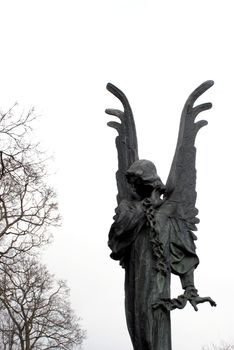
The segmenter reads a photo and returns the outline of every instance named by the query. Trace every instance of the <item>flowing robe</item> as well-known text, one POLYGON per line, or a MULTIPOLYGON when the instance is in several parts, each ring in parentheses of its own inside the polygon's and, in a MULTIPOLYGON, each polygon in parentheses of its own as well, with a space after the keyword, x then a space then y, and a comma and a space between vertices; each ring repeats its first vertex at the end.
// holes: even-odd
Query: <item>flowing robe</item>
POLYGON ((160 306, 155 309, 152 306, 161 300, 165 300, 170 298, 170 278, 171 272, 181 276, 197 266, 199 262, 195 250, 194 241, 195 237, 191 231, 187 230, 182 220, 173 217, 176 209, 175 203, 165 202, 153 210, 152 218, 153 216, 154 229, 152 230, 143 201, 131 201, 123 200, 120 204, 116 211, 115 220, 110 230, 109 237, 109 246, 112 250, 111 257, 116 260, 120 260, 120 264, 125 268, 125 305, 126 319, 134 350, 171 350, 170 313, 171 312, 160 306), (157 249, 162 253, 157 255, 157 249))

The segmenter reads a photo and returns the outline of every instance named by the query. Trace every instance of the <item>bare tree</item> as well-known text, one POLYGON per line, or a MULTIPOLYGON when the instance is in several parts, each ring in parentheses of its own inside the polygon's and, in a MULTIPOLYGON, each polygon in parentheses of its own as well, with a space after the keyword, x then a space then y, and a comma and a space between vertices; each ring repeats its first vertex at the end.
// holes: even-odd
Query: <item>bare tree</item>
POLYGON ((222 341, 220 344, 220 345, 211 344, 213 345, 211 346, 205 346, 201 349, 206 350, 234 350, 234 345, 232 345, 226 342, 222 341))
POLYGON ((14 339, 16 334, 16 327, 13 323, 6 310, 2 303, 0 305, 0 316, 1 314, 0 321, 0 349, 5 350, 13 350, 13 346, 17 345, 16 344, 14 339))
POLYGON ((40 246, 49 241, 48 226, 58 224, 57 205, 53 189, 48 186, 45 181, 46 177, 45 159, 43 159, 43 155, 39 150, 38 145, 31 142, 32 136, 32 124, 35 118, 34 110, 30 110, 27 114, 16 115, 15 111, 16 105, 5 113, 0 113, 0 261, 3 256, 12 255, 13 249, 15 254, 20 251, 26 251, 36 246, 40 246))
POLYGON ((57 225, 59 221, 55 192, 47 184, 46 160, 40 151, 38 145, 32 142, 32 124, 35 118, 34 110, 30 110, 27 114, 16 115, 14 106, 5 113, 0 113, 0 317, 0 348, 6 350, 28 350, 35 349, 39 350, 60 349, 67 350, 81 344, 85 336, 85 332, 79 327, 79 321, 71 309, 68 298, 69 291, 64 281, 55 281, 53 277, 43 265, 26 253, 33 252, 35 247, 40 247, 50 241, 50 237, 48 228, 52 225, 57 225))
POLYGON ((50 274, 45 266, 41 264, 34 258, 25 257, 25 254, 21 254, 14 258, 14 264, 2 264, 0 274, 0 330, 1 334, 0 339, 1 348, 5 350, 30 350, 34 349, 41 350, 58 349, 69 350, 82 343, 85 337, 85 333, 81 328, 79 324, 79 320, 75 315, 70 306, 69 301, 69 291, 64 281, 55 281, 54 276, 50 274))

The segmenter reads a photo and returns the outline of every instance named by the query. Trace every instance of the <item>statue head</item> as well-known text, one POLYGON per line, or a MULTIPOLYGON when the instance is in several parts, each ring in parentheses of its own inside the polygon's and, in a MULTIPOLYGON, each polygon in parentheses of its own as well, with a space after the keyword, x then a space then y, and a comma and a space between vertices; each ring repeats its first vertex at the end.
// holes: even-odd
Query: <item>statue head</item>
POLYGON ((157 173, 156 167, 152 162, 148 160, 142 159, 143 160, 138 160, 133 163, 127 171, 126 177, 128 182, 133 186, 138 195, 145 198, 150 196, 153 190, 156 189, 161 195, 164 191, 166 189, 157 173))

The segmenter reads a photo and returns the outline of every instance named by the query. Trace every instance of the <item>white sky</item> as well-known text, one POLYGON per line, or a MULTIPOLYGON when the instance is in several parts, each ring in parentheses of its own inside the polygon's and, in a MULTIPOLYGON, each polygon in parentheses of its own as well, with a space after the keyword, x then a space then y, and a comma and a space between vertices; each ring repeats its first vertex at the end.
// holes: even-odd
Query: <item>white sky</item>
MULTIPOLYGON (((115 98, 104 89, 109 80, 125 92, 133 108, 138 134, 140 157, 155 161, 159 174, 166 181, 175 147, 180 115, 184 102, 192 90, 207 79, 215 79, 215 84, 199 101, 213 102, 213 109, 202 114, 209 122, 208 126, 200 131, 197 141, 197 161, 198 179, 197 184, 199 216, 201 220, 198 231, 197 251, 201 261, 196 273, 196 285, 201 295, 214 297, 218 305, 216 309, 204 304, 199 306, 199 312, 195 313, 189 304, 185 310, 177 310, 172 313, 172 328, 173 350, 199 350, 204 345, 222 340, 234 341, 233 328, 234 322, 233 239, 233 157, 234 139, 233 135, 234 63, 233 39, 234 27, 232 1, 148 0, 40 0, 0 1, 0 105, 2 109, 8 108, 17 100, 21 110, 34 106, 41 116, 38 137, 54 156, 57 171, 52 180, 57 191, 64 226, 56 233, 54 243, 47 252, 46 260, 51 271, 61 278, 67 279, 71 290, 72 303, 88 333, 88 338, 83 347, 84 350, 132 350, 125 323, 123 300, 123 288, 124 272, 109 256, 109 250, 106 245, 108 232, 116 204, 115 170, 118 166, 114 142, 115 132, 106 127, 105 107, 120 107, 115 98)), ((178 281, 174 277, 172 292, 174 297, 181 293, 178 281)))

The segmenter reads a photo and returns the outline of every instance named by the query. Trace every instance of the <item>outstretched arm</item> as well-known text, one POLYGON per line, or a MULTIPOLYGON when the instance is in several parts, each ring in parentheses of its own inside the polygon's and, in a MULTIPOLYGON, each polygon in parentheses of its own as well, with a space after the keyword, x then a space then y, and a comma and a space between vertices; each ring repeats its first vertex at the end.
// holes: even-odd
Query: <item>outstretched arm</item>
POLYGON ((185 291, 184 293, 184 297, 190 302, 196 312, 198 309, 197 305, 201 303, 208 302, 209 302, 211 306, 216 306, 216 304, 214 300, 209 297, 200 297, 197 290, 194 285, 194 269, 191 269, 191 270, 184 274, 180 276, 182 287, 185 291))
POLYGON ((208 297, 200 297, 197 290, 194 285, 194 269, 191 269, 191 270, 184 274, 180 276, 182 286, 184 290, 184 294, 181 295, 176 298, 170 299, 163 299, 159 300, 155 303, 152 305, 153 309, 158 309, 156 308, 162 307, 169 311, 171 311, 175 309, 183 309, 186 305, 189 300, 190 303, 196 312, 198 309, 197 305, 202 303, 209 302, 212 307, 216 306, 215 302, 212 298, 208 297))

